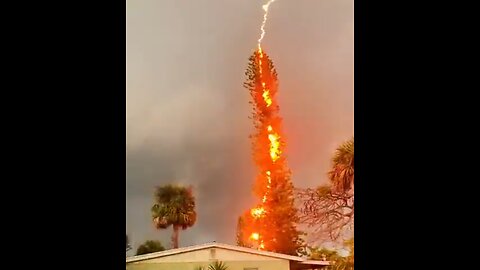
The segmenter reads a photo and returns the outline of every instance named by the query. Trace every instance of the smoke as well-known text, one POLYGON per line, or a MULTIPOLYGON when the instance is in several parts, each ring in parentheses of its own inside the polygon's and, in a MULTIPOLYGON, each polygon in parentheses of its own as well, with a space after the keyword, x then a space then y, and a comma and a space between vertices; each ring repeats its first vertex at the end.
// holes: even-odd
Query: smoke
POLYGON ((243 210, 242 201, 248 202, 251 190, 243 184, 251 169, 249 155, 250 144, 246 135, 235 128, 228 128, 233 121, 242 127, 242 122, 248 122, 247 118, 243 121, 234 117, 228 119, 229 108, 223 95, 205 95, 206 89, 190 87, 167 103, 153 109, 143 121, 138 120, 128 126, 132 129, 128 133, 127 164, 128 216, 132 217, 129 226, 142 228, 147 231, 150 239, 157 239, 161 236, 164 243, 168 244, 169 231, 162 233, 154 230, 149 221, 151 220, 149 208, 153 202, 153 190, 157 186, 173 182, 186 185, 193 185, 196 198, 199 217, 197 224, 180 235, 182 244, 228 239, 235 234, 236 217, 225 213, 239 213, 243 210), (220 233, 210 229, 218 226, 228 228, 220 233), (145 127, 140 131, 135 128, 136 125, 145 127), (245 152, 239 151, 241 146, 246 148, 245 152))

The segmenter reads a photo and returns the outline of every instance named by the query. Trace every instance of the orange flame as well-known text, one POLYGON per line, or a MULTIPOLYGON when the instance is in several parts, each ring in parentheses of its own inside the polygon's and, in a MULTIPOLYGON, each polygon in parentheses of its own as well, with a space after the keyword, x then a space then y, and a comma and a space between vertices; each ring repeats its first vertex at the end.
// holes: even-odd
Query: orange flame
POLYGON ((264 99, 267 105, 268 108, 272 103, 272 99, 270 98, 269 91, 267 88, 262 95, 262 96, 264 99))
MULTIPOLYGON (((280 138, 278 134, 276 133, 270 133, 268 136, 268 138, 270 142, 270 156, 273 162, 274 162, 280 158, 281 151, 280 148, 280 138)), ((273 132, 273 128, 269 125, 267 129, 269 132, 273 132)))
MULTIPOLYGON (((260 81, 262 86, 262 97, 268 109, 273 103, 273 99, 272 95, 276 92, 271 92, 266 86, 265 78, 263 78, 263 64, 262 60, 264 56, 261 45, 261 43, 265 35, 265 27, 267 20, 270 5, 276 0, 270 0, 262 6, 264 13, 262 24, 260 28, 261 32, 260 38, 258 40, 258 69, 260 77, 260 81)), ((271 161, 274 163, 279 159, 282 153, 280 149, 281 144, 280 140, 280 136, 274 129, 270 123, 267 127, 267 137, 269 142, 268 149, 271 161)), ((261 205, 251 209, 250 212, 251 216, 255 219, 261 219, 266 215, 267 211, 265 208, 272 182, 272 174, 270 170, 265 171, 267 181, 266 188, 267 188, 263 196, 261 205)), ((262 237, 258 231, 250 234, 250 238, 258 242, 258 249, 265 249, 265 246, 262 237)))
POLYGON ((257 207, 259 208, 255 208, 251 209, 251 214, 254 218, 258 218, 262 217, 265 213, 265 209, 262 207, 257 207))
MULTIPOLYGON (((272 125, 267 126, 269 145, 269 151, 270 157, 273 163, 274 163, 279 159, 281 154, 280 145, 280 136, 274 131, 272 125)), ((266 83, 262 79, 262 69, 263 71, 262 62, 263 54, 259 43, 259 70, 263 92, 262 96, 266 104, 267 108, 271 106, 273 102, 268 89, 266 89, 266 83)), ((264 207, 260 206, 261 207, 253 208, 251 210, 251 214, 255 219, 259 219, 265 216, 266 211, 264 207)), ((266 170, 266 177, 268 181, 267 186, 267 190, 263 196, 262 201, 263 204, 267 202, 268 196, 268 191, 271 187, 271 172, 266 170)), ((251 238, 257 241, 261 238, 259 233, 253 233, 251 238)), ((265 247, 263 240, 259 244, 258 249, 264 249, 265 247)), ((268 12, 268 5, 266 10, 268 12)), ((268 2, 270 3, 274 1, 268 2)))

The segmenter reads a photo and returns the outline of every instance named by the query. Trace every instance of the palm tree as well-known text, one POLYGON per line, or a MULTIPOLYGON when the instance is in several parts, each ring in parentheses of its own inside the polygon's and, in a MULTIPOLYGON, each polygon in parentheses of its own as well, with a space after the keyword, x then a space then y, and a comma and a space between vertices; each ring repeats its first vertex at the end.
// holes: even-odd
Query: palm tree
POLYGON ((228 269, 227 265, 223 262, 215 261, 217 262, 213 262, 215 263, 209 265, 208 270, 226 270, 228 269))
POLYGON ((171 239, 173 248, 179 248, 178 241, 180 228, 184 230, 194 225, 196 221, 195 201, 193 196, 191 187, 187 187, 171 185, 165 185, 167 186, 158 187, 155 192, 155 203, 152 208, 152 216, 154 224, 157 229, 165 229, 172 225, 173 229, 173 233, 171 239))
POLYGON ((329 174, 330 181, 332 182, 333 187, 336 192, 346 193, 353 190, 354 182, 354 137, 340 145, 337 149, 333 158, 333 167, 329 174))

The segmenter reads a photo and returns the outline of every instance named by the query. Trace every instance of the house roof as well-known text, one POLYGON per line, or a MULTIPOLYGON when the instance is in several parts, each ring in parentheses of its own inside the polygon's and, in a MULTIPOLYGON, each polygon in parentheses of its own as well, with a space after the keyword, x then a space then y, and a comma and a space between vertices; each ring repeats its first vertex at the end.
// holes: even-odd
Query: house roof
POLYGON ((325 266, 330 265, 329 262, 329 261, 310 260, 305 260, 301 262, 300 263, 300 264, 311 265, 321 265, 325 266))
MULTIPOLYGON (((186 247, 151 253, 148 254, 135 256, 126 258, 126 263, 134 262, 167 256, 199 250, 210 248, 218 248, 240 252, 271 257, 276 258, 299 262, 304 262, 310 265, 312 261, 301 257, 288 255, 266 251, 262 251, 254 249, 213 242, 208 243, 186 247)), ((318 265, 330 265, 325 261, 319 261, 321 264, 318 265)))

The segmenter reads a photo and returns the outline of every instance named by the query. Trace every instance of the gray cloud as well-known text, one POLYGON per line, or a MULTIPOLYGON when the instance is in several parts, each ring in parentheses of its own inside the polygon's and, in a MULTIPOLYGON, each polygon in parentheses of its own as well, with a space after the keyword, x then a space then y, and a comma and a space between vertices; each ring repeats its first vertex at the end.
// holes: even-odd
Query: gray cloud
MULTIPOLYGON (((254 173, 248 136, 252 131, 250 116, 249 94, 242 86, 247 60, 254 49, 258 38, 262 13, 260 1, 234 0, 128 0, 127 6, 127 231, 135 247, 147 239, 158 239, 168 246, 170 231, 156 231, 151 224, 149 209, 152 203, 154 187, 173 182, 192 184, 195 188, 199 218, 195 226, 181 233, 181 246, 215 240, 221 242, 234 243, 237 216, 254 202, 251 190, 254 173)), ((263 47, 271 55, 279 73, 280 86, 279 99, 288 145, 287 153, 295 186, 314 186, 325 182, 332 152, 339 143, 353 135, 353 0, 278 0, 271 7, 263 47)))

